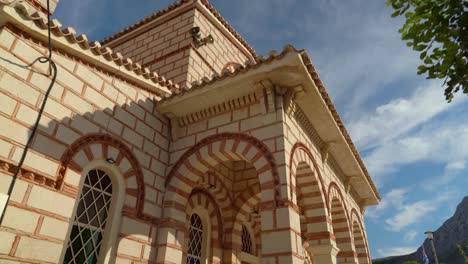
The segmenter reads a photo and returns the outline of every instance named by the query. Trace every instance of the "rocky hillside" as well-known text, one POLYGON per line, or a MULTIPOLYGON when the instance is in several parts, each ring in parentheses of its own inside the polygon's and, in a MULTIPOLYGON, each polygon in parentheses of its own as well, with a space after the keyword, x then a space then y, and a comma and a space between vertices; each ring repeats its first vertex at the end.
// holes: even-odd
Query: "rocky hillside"
MULTIPOLYGON (((457 249, 457 244, 468 245, 468 197, 467 195, 457 207, 455 214, 447 220, 444 223, 434 234, 434 241, 440 263, 451 264, 463 264, 463 259, 457 249)), ((396 256, 373 260, 373 264, 400 264, 406 261, 414 260, 422 262, 422 251, 420 247, 417 251, 408 255, 396 256)), ((430 242, 426 239, 423 244, 427 254, 433 264, 430 242)))

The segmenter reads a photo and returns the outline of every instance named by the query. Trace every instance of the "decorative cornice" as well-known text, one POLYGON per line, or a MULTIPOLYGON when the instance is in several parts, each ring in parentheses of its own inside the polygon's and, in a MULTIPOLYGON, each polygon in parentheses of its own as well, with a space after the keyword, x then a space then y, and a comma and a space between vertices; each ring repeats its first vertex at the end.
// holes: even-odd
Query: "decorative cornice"
POLYGON ((311 123, 303 111, 294 103, 294 105, 295 111, 293 116, 298 123, 306 133, 311 141, 319 150, 323 147, 325 143, 320 137, 311 123))
POLYGON ((253 92, 243 96, 231 99, 205 108, 178 118, 178 122, 179 126, 186 126, 211 117, 217 115, 238 109, 242 108, 249 105, 256 103, 260 99, 258 93, 253 92))

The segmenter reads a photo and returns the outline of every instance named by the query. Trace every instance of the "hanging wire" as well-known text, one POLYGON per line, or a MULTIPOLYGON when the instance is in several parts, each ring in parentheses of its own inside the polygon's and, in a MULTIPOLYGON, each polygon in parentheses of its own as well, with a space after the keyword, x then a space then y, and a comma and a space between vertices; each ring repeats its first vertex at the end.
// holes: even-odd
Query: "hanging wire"
MULTIPOLYGON (((36 62, 43 63, 49 63, 49 67, 50 75, 52 75, 52 79, 50 84, 46 92, 40 109, 31 133, 26 144, 19 162, 15 173, 8 189, 6 205, 4 210, 5 211, 13 191, 15 184, 27 155, 27 153, 31 146, 32 142, 37 130, 43 113, 46 105, 47 100, 54 84, 56 80, 57 74, 57 69, 56 65, 52 59, 51 29, 50 22, 50 6, 49 0, 47 0, 48 39, 48 55, 39 57, 32 62, 29 66, 33 66, 36 62)), ((4 213, 0 212, 0 225, 1 227, 4 217, 4 213)))

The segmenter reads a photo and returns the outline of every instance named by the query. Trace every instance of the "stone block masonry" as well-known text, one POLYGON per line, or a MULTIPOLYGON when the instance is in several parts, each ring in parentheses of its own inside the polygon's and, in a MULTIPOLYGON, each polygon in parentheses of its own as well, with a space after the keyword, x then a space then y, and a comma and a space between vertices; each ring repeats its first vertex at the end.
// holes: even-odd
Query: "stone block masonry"
POLYGON ((242 51, 226 36, 227 32, 221 25, 218 25, 202 11, 196 8, 183 9, 173 14, 153 20, 154 26, 136 33, 130 37, 124 36, 108 44, 111 48, 125 56, 131 58, 135 61, 164 77, 173 81, 183 87, 192 82, 199 80, 204 77, 209 77, 215 74, 219 74, 231 65, 242 65, 248 60, 248 56, 242 51), (196 26, 200 27, 202 36, 208 36, 210 33, 215 39, 214 43, 197 48, 193 42, 190 30, 196 26))
MULTIPOLYGON (((12 199, 6 211, 4 224, 0 229, 0 262, 9 260, 31 263, 38 261, 46 263, 58 263, 66 242, 80 184, 82 171, 76 175, 71 169, 65 176, 61 189, 54 188, 60 181, 59 176, 65 153, 70 146, 85 135, 96 134, 108 134, 117 139, 135 154, 135 160, 145 172, 145 179, 137 184, 147 194, 143 199, 141 207, 153 209, 142 212, 148 219, 160 217, 160 204, 158 200, 163 190, 155 179, 164 177, 166 169, 152 170, 153 164, 167 164, 168 148, 168 122, 160 115, 154 113, 155 95, 111 75, 107 72, 84 63, 77 58, 57 50, 54 55, 59 68, 57 82, 46 107, 38 133, 24 165, 24 170, 31 172, 22 174, 13 192, 12 199), (142 148, 151 144, 152 148, 142 148)), ((7 185, 8 181, 3 184, 3 179, 11 178, 14 166, 18 161, 44 93, 44 88, 50 81, 41 67, 26 71, 15 65, 28 65, 33 57, 46 54, 44 46, 24 33, 13 27, 3 27, 0 32, 0 55, 10 61, 1 60, 0 69, 0 141, 1 147, 0 156, 2 187, 7 185)), ((142 261, 150 255, 140 253, 154 245, 154 234, 157 227, 151 224, 142 224, 153 233, 153 239, 147 231, 143 238, 137 234, 125 234, 126 239, 120 243, 132 243, 133 252, 124 251, 118 254, 117 260, 121 262, 138 259, 142 261)), ((137 213, 131 213, 130 207, 136 204, 137 193, 130 191, 126 203, 128 207, 127 219, 136 219, 137 213)), ((100 144, 97 149, 90 144, 91 156, 102 159, 100 144)), ((75 162, 80 163, 79 159, 89 162, 88 152, 75 162)), ((114 158, 118 158, 120 149, 116 149, 114 158)), ((142 220, 134 220, 137 227, 142 220)), ((129 183, 132 177, 128 175, 129 183)))

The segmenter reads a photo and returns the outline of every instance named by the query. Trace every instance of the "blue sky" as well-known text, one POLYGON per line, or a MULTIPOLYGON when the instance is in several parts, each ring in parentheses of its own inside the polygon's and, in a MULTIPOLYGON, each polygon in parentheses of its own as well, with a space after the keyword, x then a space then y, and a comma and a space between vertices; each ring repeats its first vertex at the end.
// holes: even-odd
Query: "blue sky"
MULTIPOLYGON (((297 47, 306 49, 327 88, 356 144, 382 196, 381 205, 366 210, 366 224, 371 253, 374 258, 412 252, 424 241, 424 231, 435 229, 453 214, 456 206, 468 192, 468 169, 466 164, 468 157, 468 108, 466 95, 458 94, 450 105, 445 102, 440 81, 428 80, 416 74, 416 68, 419 62, 418 56, 401 41, 397 31, 404 21, 390 18, 391 10, 385 6, 385 0, 370 1, 366 0, 254 0, 240 0, 232 1, 212 0, 210 1, 240 34, 254 47, 258 54, 266 54, 272 49, 281 50, 284 45, 290 43, 297 47)), ((136 1, 117 0, 83 1, 61 0, 55 16, 66 26, 74 27, 78 32, 87 34, 90 40, 98 40, 173 2, 168 0, 136 1)))

